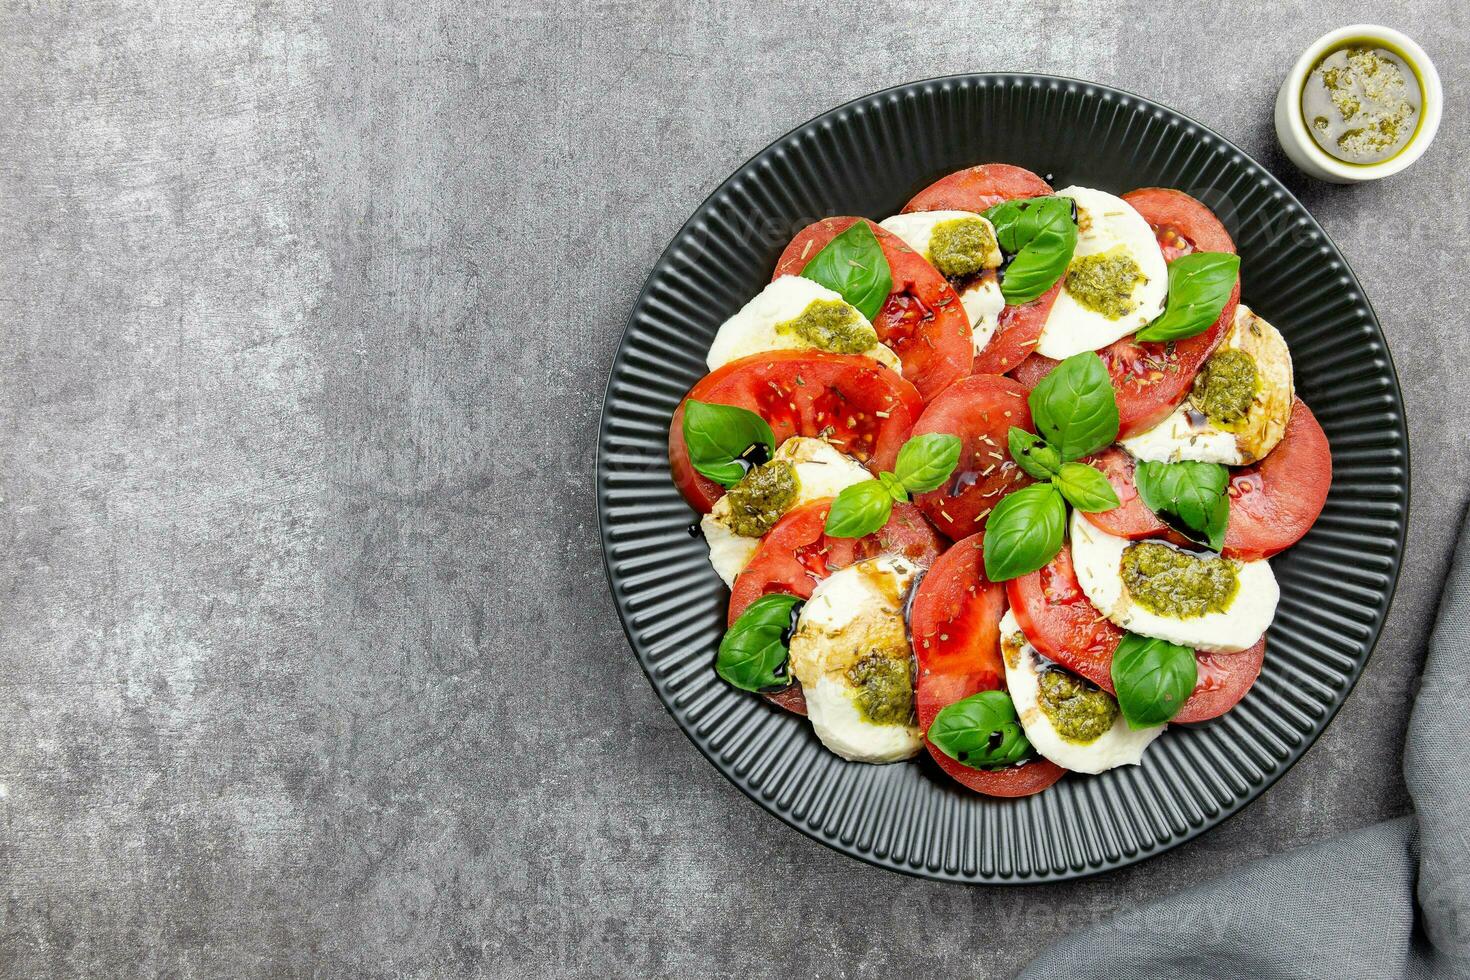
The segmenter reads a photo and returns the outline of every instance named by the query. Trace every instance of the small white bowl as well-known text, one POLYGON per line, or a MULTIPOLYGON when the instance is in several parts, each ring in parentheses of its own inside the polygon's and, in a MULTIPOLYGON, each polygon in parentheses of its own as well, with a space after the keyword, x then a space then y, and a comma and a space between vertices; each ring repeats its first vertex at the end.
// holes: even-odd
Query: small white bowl
POLYGON ((1310 176, 1333 183, 1348 184, 1383 178, 1403 170, 1417 160, 1432 142, 1440 123, 1443 105, 1443 89, 1435 66, 1421 47, 1401 32, 1380 25, 1354 24, 1329 32, 1310 45, 1296 62, 1279 90, 1275 106, 1275 128, 1281 145, 1294 164, 1310 176), (1423 91, 1422 117, 1417 131, 1408 144, 1393 157, 1378 164, 1352 164, 1336 159, 1320 147, 1307 129, 1301 107, 1301 96, 1309 72, 1335 46, 1345 41, 1358 39, 1382 43, 1385 48, 1401 55, 1418 75, 1423 91))

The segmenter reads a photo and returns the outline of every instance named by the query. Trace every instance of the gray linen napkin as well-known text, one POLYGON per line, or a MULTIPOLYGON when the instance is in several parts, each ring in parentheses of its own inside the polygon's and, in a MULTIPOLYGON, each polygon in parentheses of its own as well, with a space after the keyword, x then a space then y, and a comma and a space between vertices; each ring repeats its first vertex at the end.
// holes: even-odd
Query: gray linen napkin
POLYGON ((1470 683, 1470 525, 1462 527, 1410 722, 1404 762, 1406 781, 1416 809, 1415 815, 1356 830, 1243 866, 1210 881, 1176 893, 1070 935, 1034 960, 1022 973, 1021 978, 1176 978, 1273 980, 1277 978, 1470 978, 1470 747, 1466 741, 1465 687, 1470 683))

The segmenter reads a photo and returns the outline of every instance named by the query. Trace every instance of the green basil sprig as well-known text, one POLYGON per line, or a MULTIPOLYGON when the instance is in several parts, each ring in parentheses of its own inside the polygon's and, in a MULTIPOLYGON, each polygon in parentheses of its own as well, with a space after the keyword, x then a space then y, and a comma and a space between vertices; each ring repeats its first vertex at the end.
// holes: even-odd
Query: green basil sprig
POLYGON ((1047 374, 1030 393, 1028 400, 1037 432, 1059 452, 1063 460, 1071 461, 1093 453, 1112 443, 1117 437, 1120 421, 1115 392, 1105 364, 1096 352, 1084 352, 1068 358, 1047 374))
POLYGON ((1032 755, 1032 748, 1025 734, 1010 696, 1005 691, 991 690, 977 693, 947 706, 937 713, 927 733, 927 738, 946 755, 969 768, 982 769, 1010 766, 1032 755))
POLYGON ((801 276, 817 282, 841 294, 844 299, 872 321, 889 297, 893 285, 890 267, 880 243, 868 223, 860 220, 833 238, 803 269, 801 276))
POLYGON ((787 632, 791 624, 793 611, 803 600, 795 596, 784 594, 767 594, 753 601, 723 636, 717 653, 716 670, 719 676, 737 688, 749 691, 764 691, 788 686, 792 679, 786 666, 789 655, 787 632))
POLYGON ((1078 230, 1072 215, 1073 204, 1069 199, 1057 197, 1041 197, 1029 199, 1006 201, 987 210, 984 215, 995 227, 999 244, 1006 254, 1013 257, 1002 273, 1000 284, 1002 294, 1007 304, 1018 305, 1030 302, 1049 290, 1066 271, 1071 261, 1077 240, 1078 230))
POLYGON ((893 472, 882 472, 876 480, 860 482, 843 489, 834 500, 825 523, 825 533, 832 537, 851 538, 862 537, 879 530, 890 518, 893 502, 907 502, 909 495, 935 490, 949 478, 958 462, 963 443, 957 436, 940 433, 927 433, 909 439, 900 450, 893 472))
POLYGON ((1164 521, 1192 539, 1207 544, 1217 552, 1223 548, 1229 520, 1229 472, 1221 464, 1186 461, 1172 463, 1141 461, 1136 465, 1134 477, 1140 499, 1164 521))
POLYGON ((1012 426, 1008 433, 1008 449, 1017 466, 1035 479, 1049 481, 1019 489, 1001 499, 988 518, 983 545, 986 574, 991 581, 1003 581, 1038 570, 1054 558, 1063 544, 1068 504, 1083 512, 1102 512, 1119 506, 1119 498, 1105 475, 1090 465, 1074 461, 1108 446, 1118 436, 1119 418, 1115 394, 1105 367, 1097 353, 1087 352, 1069 357, 1050 372, 1031 392, 1028 403, 1040 436, 1012 426))
POLYGON ((1197 680, 1197 662, 1193 649, 1158 639, 1126 633, 1113 654, 1111 674, 1120 709, 1130 727, 1137 729, 1166 723, 1174 717, 1194 690, 1197 680))
POLYGON ((740 481, 749 467, 740 460, 753 446, 762 445, 766 450, 766 459, 775 453, 775 441, 772 429, 762 417, 751 411, 733 406, 689 400, 685 403, 682 430, 691 463, 700 474, 728 488, 740 481))
POLYGON ((1137 341, 1176 341, 1194 336, 1204 331, 1218 319, 1233 290, 1238 274, 1240 262, 1239 256, 1231 253, 1197 252, 1179 257, 1168 265, 1168 291, 1166 307, 1161 315, 1134 335, 1137 341))

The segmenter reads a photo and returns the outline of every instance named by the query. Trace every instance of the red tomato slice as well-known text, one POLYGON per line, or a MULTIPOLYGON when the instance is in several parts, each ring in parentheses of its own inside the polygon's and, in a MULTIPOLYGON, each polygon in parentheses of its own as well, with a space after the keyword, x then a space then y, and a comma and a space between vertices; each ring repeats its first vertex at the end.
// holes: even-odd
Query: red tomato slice
MULTIPOLYGON (((1297 397, 1282 440, 1265 459, 1252 466, 1232 469, 1230 485, 1231 509, 1223 555, 1245 561, 1269 558, 1294 544, 1310 529, 1324 506, 1332 477, 1331 451, 1324 433, 1305 403, 1297 397)), ((1108 511, 1083 515, 1094 525, 1111 534, 1130 539, 1165 537, 1179 545, 1187 542, 1165 524, 1138 498, 1134 480, 1135 460, 1123 450, 1113 447, 1088 460, 1107 476, 1119 498, 1120 507, 1108 511)))
MULTIPOLYGON (((752 602, 766 594, 783 593, 809 598, 818 582, 833 572, 861 560, 883 554, 899 554, 924 567, 940 556, 942 541, 913 504, 895 504, 889 522, 872 535, 860 539, 830 538, 823 531, 831 500, 822 500, 803 505, 786 514, 766 535, 744 570, 737 577, 732 588, 727 624, 732 625, 752 602)), ((780 706, 804 716, 806 708, 799 684, 792 684, 789 688, 766 696, 780 706)))
POLYGON ((960 381, 929 403, 912 430, 914 435, 935 432, 957 435, 963 441, 960 460, 948 484, 914 498, 920 508, 941 531, 957 540, 982 531, 986 516, 1006 492, 1032 482, 1012 461, 1007 450, 1007 433, 1012 425, 1031 431, 1033 427, 1025 390, 1013 380, 995 375, 975 375, 960 381))
POLYGON ((1136 463, 1132 456, 1120 448, 1113 446, 1086 460, 1107 477, 1121 504, 1112 510, 1084 514, 1085 518, 1105 532, 1131 540, 1164 537, 1182 546, 1189 543, 1165 524, 1139 497, 1134 478, 1136 463))
MULTIPOLYGON (((864 356, 807 351, 773 351, 754 355, 726 364, 697 382, 685 398, 736 406, 756 412, 772 426, 777 445, 793 435, 816 436, 823 434, 834 446, 877 471, 892 468, 898 452, 922 410, 922 400, 914 387, 890 369, 864 356)), ((683 403, 674 411, 668 439, 673 482, 693 508, 705 514, 724 493, 724 488, 700 475, 691 465, 682 434, 683 403)))
POLYGON ((1142 215, 1154 229, 1167 262, 1193 251, 1227 252, 1233 254, 1236 250, 1233 240, 1223 225, 1207 206, 1184 192, 1169 188, 1154 187, 1138 189, 1123 195, 1123 199, 1142 215))
POLYGON ((1198 676, 1195 689, 1173 720, 1179 723, 1199 722, 1218 717, 1233 708, 1247 693, 1259 675, 1265 655, 1265 636, 1252 647, 1239 653, 1219 654, 1196 651, 1198 676))
MULTIPOLYGON (((1169 415, 1188 394, 1198 370, 1213 351, 1232 322, 1239 297, 1239 280, 1215 324, 1199 335, 1172 343, 1140 343, 1125 337, 1099 351, 1109 371, 1116 392, 1120 416, 1120 439, 1151 429, 1169 415)), ((1236 252, 1227 230, 1207 207, 1183 192, 1161 188, 1147 188, 1122 195, 1153 227, 1167 262, 1194 251, 1236 252)), ((1020 364, 1013 375, 1030 389, 1057 364, 1050 359, 1035 355, 1020 364)))
POLYGON ((1010 580, 1006 587, 1010 606, 1022 631, 1034 647, 1045 656, 1111 692, 1112 686, 1110 673, 1112 656, 1124 632, 1101 615, 1082 591, 1072 564, 1069 545, 1064 545, 1056 557, 1047 565, 1035 572, 1010 580))
MULTIPOLYGON (((1082 591, 1072 564, 1069 546, 1065 546, 1055 559, 1041 570, 1007 582, 1007 597, 1020 627, 1034 647, 1045 656, 1089 680, 1110 693, 1116 693, 1111 678, 1111 661, 1124 632, 1100 615, 1082 591)), ((1240 653, 1219 654, 1196 651, 1198 677, 1195 689, 1173 720, 1182 723, 1203 721, 1226 713, 1246 694, 1261 671, 1266 643, 1263 636, 1253 647, 1240 653)))
MULTIPOLYGON (((1005 588, 985 578, 981 533, 957 542, 934 563, 916 591, 909 616, 918 672, 915 694, 919 727, 926 732, 940 709, 980 691, 1005 689, 1005 674, 999 640, 999 622, 1005 608, 1005 588)), ((1043 758, 997 771, 975 770, 952 759, 925 739, 929 753, 945 772, 970 789, 993 796, 1023 796, 1038 792, 1053 784, 1065 771, 1043 758)))
POLYGON ((902 209, 904 213, 940 210, 962 210, 980 213, 999 203, 1008 200, 1049 195, 1053 189, 1045 180, 1028 170, 1008 164, 983 164, 952 173, 931 184, 912 198, 902 209))
POLYGON ((1282 440, 1261 462, 1232 472, 1230 514, 1224 553, 1230 557, 1246 560, 1270 557, 1293 545, 1310 529, 1323 509, 1332 479, 1331 449, 1320 425, 1302 400, 1296 397, 1282 440))
POLYGON ((909 249, 901 240, 869 220, 852 217, 825 218, 803 229, 784 250, 772 276, 797 275, 833 238, 860 220, 866 221, 880 243, 889 264, 893 285, 889 298, 872 322, 880 340, 898 354, 905 379, 913 383, 926 401, 958 379, 971 374, 974 351, 971 324, 953 287, 926 259, 909 249))
MULTIPOLYGON (((989 164, 969 168, 947 176, 919 193, 903 208, 904 212, 940 210, 966 210, 978 213, 1006 200, 1049 195, 1053 188, 1032 172, 1006 164, 989 164)), ((1060 288, 1059 284, 1030 303, 1021 306, 1007 305, 1000 314, 997 331, 983 350, 976 357, 971 371, 975 374, 1003 374, 1015 368, 1031 355, 1060 288)))
POLYGON ((1051 309, 1061 289, 1061 281, 1032 302, 1020 306, 1008 305, 1003 308, 998 321, 997 331, 985 348, 975 359, 974 374, 1003 374, 1014 369, 1032 356, 1051 309))

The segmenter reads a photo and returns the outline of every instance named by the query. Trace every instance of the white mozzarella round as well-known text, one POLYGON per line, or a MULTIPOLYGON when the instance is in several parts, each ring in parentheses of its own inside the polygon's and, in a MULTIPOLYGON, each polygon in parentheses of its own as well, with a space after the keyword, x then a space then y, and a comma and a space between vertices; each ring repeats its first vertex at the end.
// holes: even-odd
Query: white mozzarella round
POLYGON ((1006 304, 995 275, 985 275, 965 287, 960 296, 962 304, 971 322, 974 346, 977 354, 983 351, 993 338, 998 328, 998 320, 1006 304))
POLYGON ((712 510, 701 518, 700 525, 709 550, 709 559, 716 572, 728 587, 733 587, 735 579, 748 564, 758 548, 761 539, 735 534, 712 510))
POLYGON ((1271 624, 1281 593, 1268 561, 1234 562, 1239 588, 1227 609, 1190 617, 1164 616, 1141 606, 1130 594, 1123 579, 1121 565, 1125 550, 1136 542, 1107 534, 1075 511, 1070 524, 1072 558, 1082 590, 1100 613, 1124 630, 1209 652, 1232 653, 1253 647, 1271 624))
MULTIPOLYGON (((870 471, 823 440, 809 437, 793 436, 781 444, 773 458, 793 463, 798 491, 789 510, 813 501, 835 496, 848 486, 874 478, 870 471)), ((700 525, 709 547, 711 564, 728 586, 733 586, 734 579, 749 562, 761 539, 737 534, 729 527, 730 503, 722 496, 701 520, 700 525)))
POLYGON ((812 727, 826 748, 851 761, 882 763, 913 757, 922 747, 922 737, 912 714, 905 723, 878 724, 863 716, 856 699, 860 692, 849 671, 863 659, 877 655, 895 662, 911 678, 911 649, 906 635, 903 606, 919 568, 898 556, 881 556, 841 569, 819 583, 802 610, 790 644, 790 669, 802 686, 812 727))
POLYGON ((1107 731, 1089 742, 1077 741, 1061 733, 1040 703, 1040 674, 1047 669, 1063 669, 1042 657, 1023 635, 1012 612, 1008 611, 999 623, 1007 687, 1028 740, 1040 754, 1057 765, 1072 771, 1095 774, 1120 766, 1139 764, 1146 748, 1167 726, 1161 725, 1135 730, 1130 727, 1120 713, 1107 731))
MULTIPOLYGON (((902 240, 907 246, 933 264, 937 265, 931 252, 931 243, 935 228, 945 222, 972 219, 980 221, 989 231, 991 240, 995 241, 995 229, 988 219, 977 213, 959 210, 939 210, 895 215, 880 222, 880 226, 902 240)), ((997 268, 1004 258, 997 244, 983 262, 984 268, 997 268)))
POLYGON ((1256 365, 1258 382, 1256 394, 1244 419, 1222 426, 1205 415, 1193 392, 1169 417, 1151 429, 1120 442, 1122 446, 1139 459, 1169 462, 1188 460, 1246 466, 1264 457, 1280 442, 1290 418, 1294 397, 1293 365, 1287 344, 1278 330, 1242 304, 1237 307, 1233 323, 1212 358, 1226 351, 1240 351, 1252 357, 1256 365))
MULTIPOLYGON (((984 350, 996 332, 999 316, 1005 305, 996 275, 990 271, 964 283, 959 293, 962 305, 971 323, 974 345, 977 353, 984 350)), ((971 218, 985 222, 994 239, 994 228, 986 218, 973 212, 953 210, 942 210, 894 215, 880 222, 880 226, 901 239, 908 246, 933 264, 930 245, 935 226, 944 221, 971 218)), ((988 270, 997 269, 1004 258, 997 247, 985 263, 988 270)))
POLYGON ((1071 187, 1055 192, 1076 202, 1078 213, 1078 239, 1072 262, 1116 250, 1135 261, 1143 278, 1131 288, 1132 311, 1115 318, 1083 305, 1067 288, 1065 279, 1035 348, 1043 356, 1059 360, 1084 351, 1097 350, 1142 328, 1161 314, 1166 303, 1168 286, 1167 265, 1152 229, 1136 210, 1116 195, 1083 187, 1071 187))
POLYGON ((788 275, 776 278, 718 329, 707 356, 707 364, 711 370, 743 357, 772 350, 802 350, 819 349, 800 335, 782 327, 803 314, 812 303, 822 301, 843 303, 861 322, 861 328, 872 334, 872 344, 860 353, 888 366, 897 372, 901 371, 899 359, 890 349, 879 342, 870 322, 858 311, 845 302, 840 294, 811 279, 788 275))

